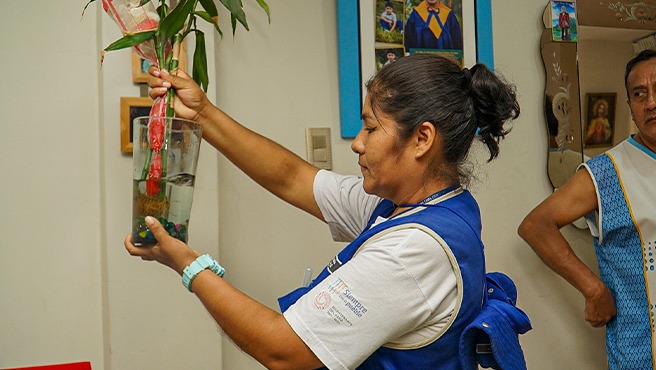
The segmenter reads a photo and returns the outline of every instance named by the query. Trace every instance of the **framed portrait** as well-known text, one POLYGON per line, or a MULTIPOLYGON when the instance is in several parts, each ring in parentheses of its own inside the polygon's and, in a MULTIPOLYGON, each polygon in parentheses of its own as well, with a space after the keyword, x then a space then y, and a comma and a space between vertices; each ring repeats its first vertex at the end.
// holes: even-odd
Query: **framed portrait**
POLYGON ((366 81, 387 63, 415 53, 434 53, 452 57, 462 66, 472 67, 477 62, 486 64, 490 69, 494 69, 491 9, 491 0, 443 0, 439 1, 440 11, 444 18, 439 22, 428 14, 427 3, 423 0, 337 0, 338 21, 339 82, 341 134, 341 138, 355 138, 361 126, 360 114, 364 98, 366 81))
POLYGON ((149 116, 153 101, 150 97, 120 97, 120 138, 120 148, 122 153, 132 153, 133 149, 133 119, 140 116, 149 116))
MULTIPOLYGON (((150 77, 148 70, 151 65, 150 62, 140 57, 136 52, 137 51, 132 50, 131 56, 132 70, 132 77, 133 83, 138 84, 143 84, 147 83, 150 77)), ((179 58, 179 68, 187 72, 187 64, 186 41, 182 41, 181 48, 179 58)))
POLYGON ((585 147, 603 147, 612 146, 613 142, 615 125, 615 115, 616 93, 588 93, 586 96, 587 107, 586 108, 586 128, 584 134, 584 139, 585 147))
POLYGON ((561 1, 553 0, 550 2, 551 8, 552 34, 553 41, 564 42, 577 42, 577 24, 575 2, 573 1, 561 1))

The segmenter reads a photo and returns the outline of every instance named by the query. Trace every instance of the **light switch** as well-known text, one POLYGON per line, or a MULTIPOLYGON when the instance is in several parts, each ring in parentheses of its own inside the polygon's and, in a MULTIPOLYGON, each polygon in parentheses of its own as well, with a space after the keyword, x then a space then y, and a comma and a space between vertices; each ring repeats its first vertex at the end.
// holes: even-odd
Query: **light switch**
POLYGON ((331 151, 330 128, 306 128, 307 161, 320 168, 330 170, 332 169, 332 158, 331 151))

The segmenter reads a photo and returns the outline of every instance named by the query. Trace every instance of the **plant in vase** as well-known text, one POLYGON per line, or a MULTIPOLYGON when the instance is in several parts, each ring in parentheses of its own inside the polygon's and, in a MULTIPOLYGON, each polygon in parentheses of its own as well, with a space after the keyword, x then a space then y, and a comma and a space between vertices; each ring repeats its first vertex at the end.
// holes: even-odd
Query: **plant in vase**
MULTIPOLYGON (((191 202, 189 191, 182 192, 178 189, 189 189, 193 193, 195 166, 200 142, 200 125, 184 120, 175 119, 172 102, 175 92, 171 88, 167 95, 154 101, 149 117, 134 121, 135 165, 133 198, 133 241, 148 244, 157 242, 144 223, 145 216, 156 216, 171 235, 186 242, 191 202), (193 159, 187 165, 191 170, 184 172, 168 172, 172 161, 181 162, 181 156, 191 153, 193 159), (173 212, 171 204, 188 203, 173 212), (175 192, 187 194, 182 200, 175 192)), ((198 20, 209 22, 219 34, 224 36, 218 22, 218 7, 214 0, 102 0, 103 9, 121 29, 123 36, 105 48, 101 53, 101 63, 106 52, 133 47, 140 57, 161 68, 176 73, 181 42, 193 32, 196 40, 193 54, 192 77, 206 92, 208 85, 208 77, 205 38, 204 32, 197 28, 198 20)), ((241 0, 219 0, 230 13, 233 36, 238 22, 248 31, 248 26, 241 0)), ((265 0, 255 0, 260 7, 269 15, 269 9, 265 0)), ((91 0, 86 4, 85 9, 96 0, 91 0)))

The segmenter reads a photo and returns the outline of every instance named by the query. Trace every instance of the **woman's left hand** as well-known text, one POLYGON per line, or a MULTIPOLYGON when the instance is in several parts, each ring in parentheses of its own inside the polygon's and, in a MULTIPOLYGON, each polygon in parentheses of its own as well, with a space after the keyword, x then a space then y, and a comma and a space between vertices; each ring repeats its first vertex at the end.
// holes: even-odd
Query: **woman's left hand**
POLYGON ((146 224, 159 243, 152 245, 137 246, 132 241, 132 235, 128 234, 124 240, 124 244, 126 249, 130 255, 139 257, 143 260, 150 261, 156 261, 175 270, 178 274, 182 275, 183 269, 195 260, 201 254, 192 249, 181 241, 169 235, 159 222, 153 217, 149 216, 145 218, 146 224))

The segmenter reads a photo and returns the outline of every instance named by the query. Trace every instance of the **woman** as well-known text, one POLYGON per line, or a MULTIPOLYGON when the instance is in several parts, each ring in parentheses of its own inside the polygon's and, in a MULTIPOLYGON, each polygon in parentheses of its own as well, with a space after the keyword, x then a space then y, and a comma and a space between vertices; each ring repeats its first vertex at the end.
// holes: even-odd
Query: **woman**
POLYGON ((352 241, 310 284, 280 299, 283 315, 249 298, 211 271, 221 270, 212 262, 194 277, 183 272, 200 255, 181 242, 169 237, 156 220, 149 218, 149 226, 160 243, 148 248, 133 245, 129 234, 124 242, 129 254, 167 265, 190 281, 189 286, 233 342, 269 369, 312 369, 324 366, 333 369, 369 368, 402 369, 459 369, 458 340, 462 330, 480 313, 484 292, 485 268, 478 207, 469 192, 459 187, 469 176, 462 167, 477 131, 490 151, 490 160, 498 156, 498 142, 507 132, 503 123, 518 116, 519 108, 513 89, 481 64, 465 71, 452 61, 436 55, 412 55, 382 68, 367 84, 367 95, 362 113, 363 127, 351 145, 362 171, 362 177, 340 175, 314 167, 281 146, 245 128, 214 106, 188 76, 181 72, 175 77, 151 67, 151 97, 162 96, 171 85, 176 91, 175 111, 178 116, 202 122, 204 138, 250 177, 277 196, 329 224, 335 241, 352 241))

